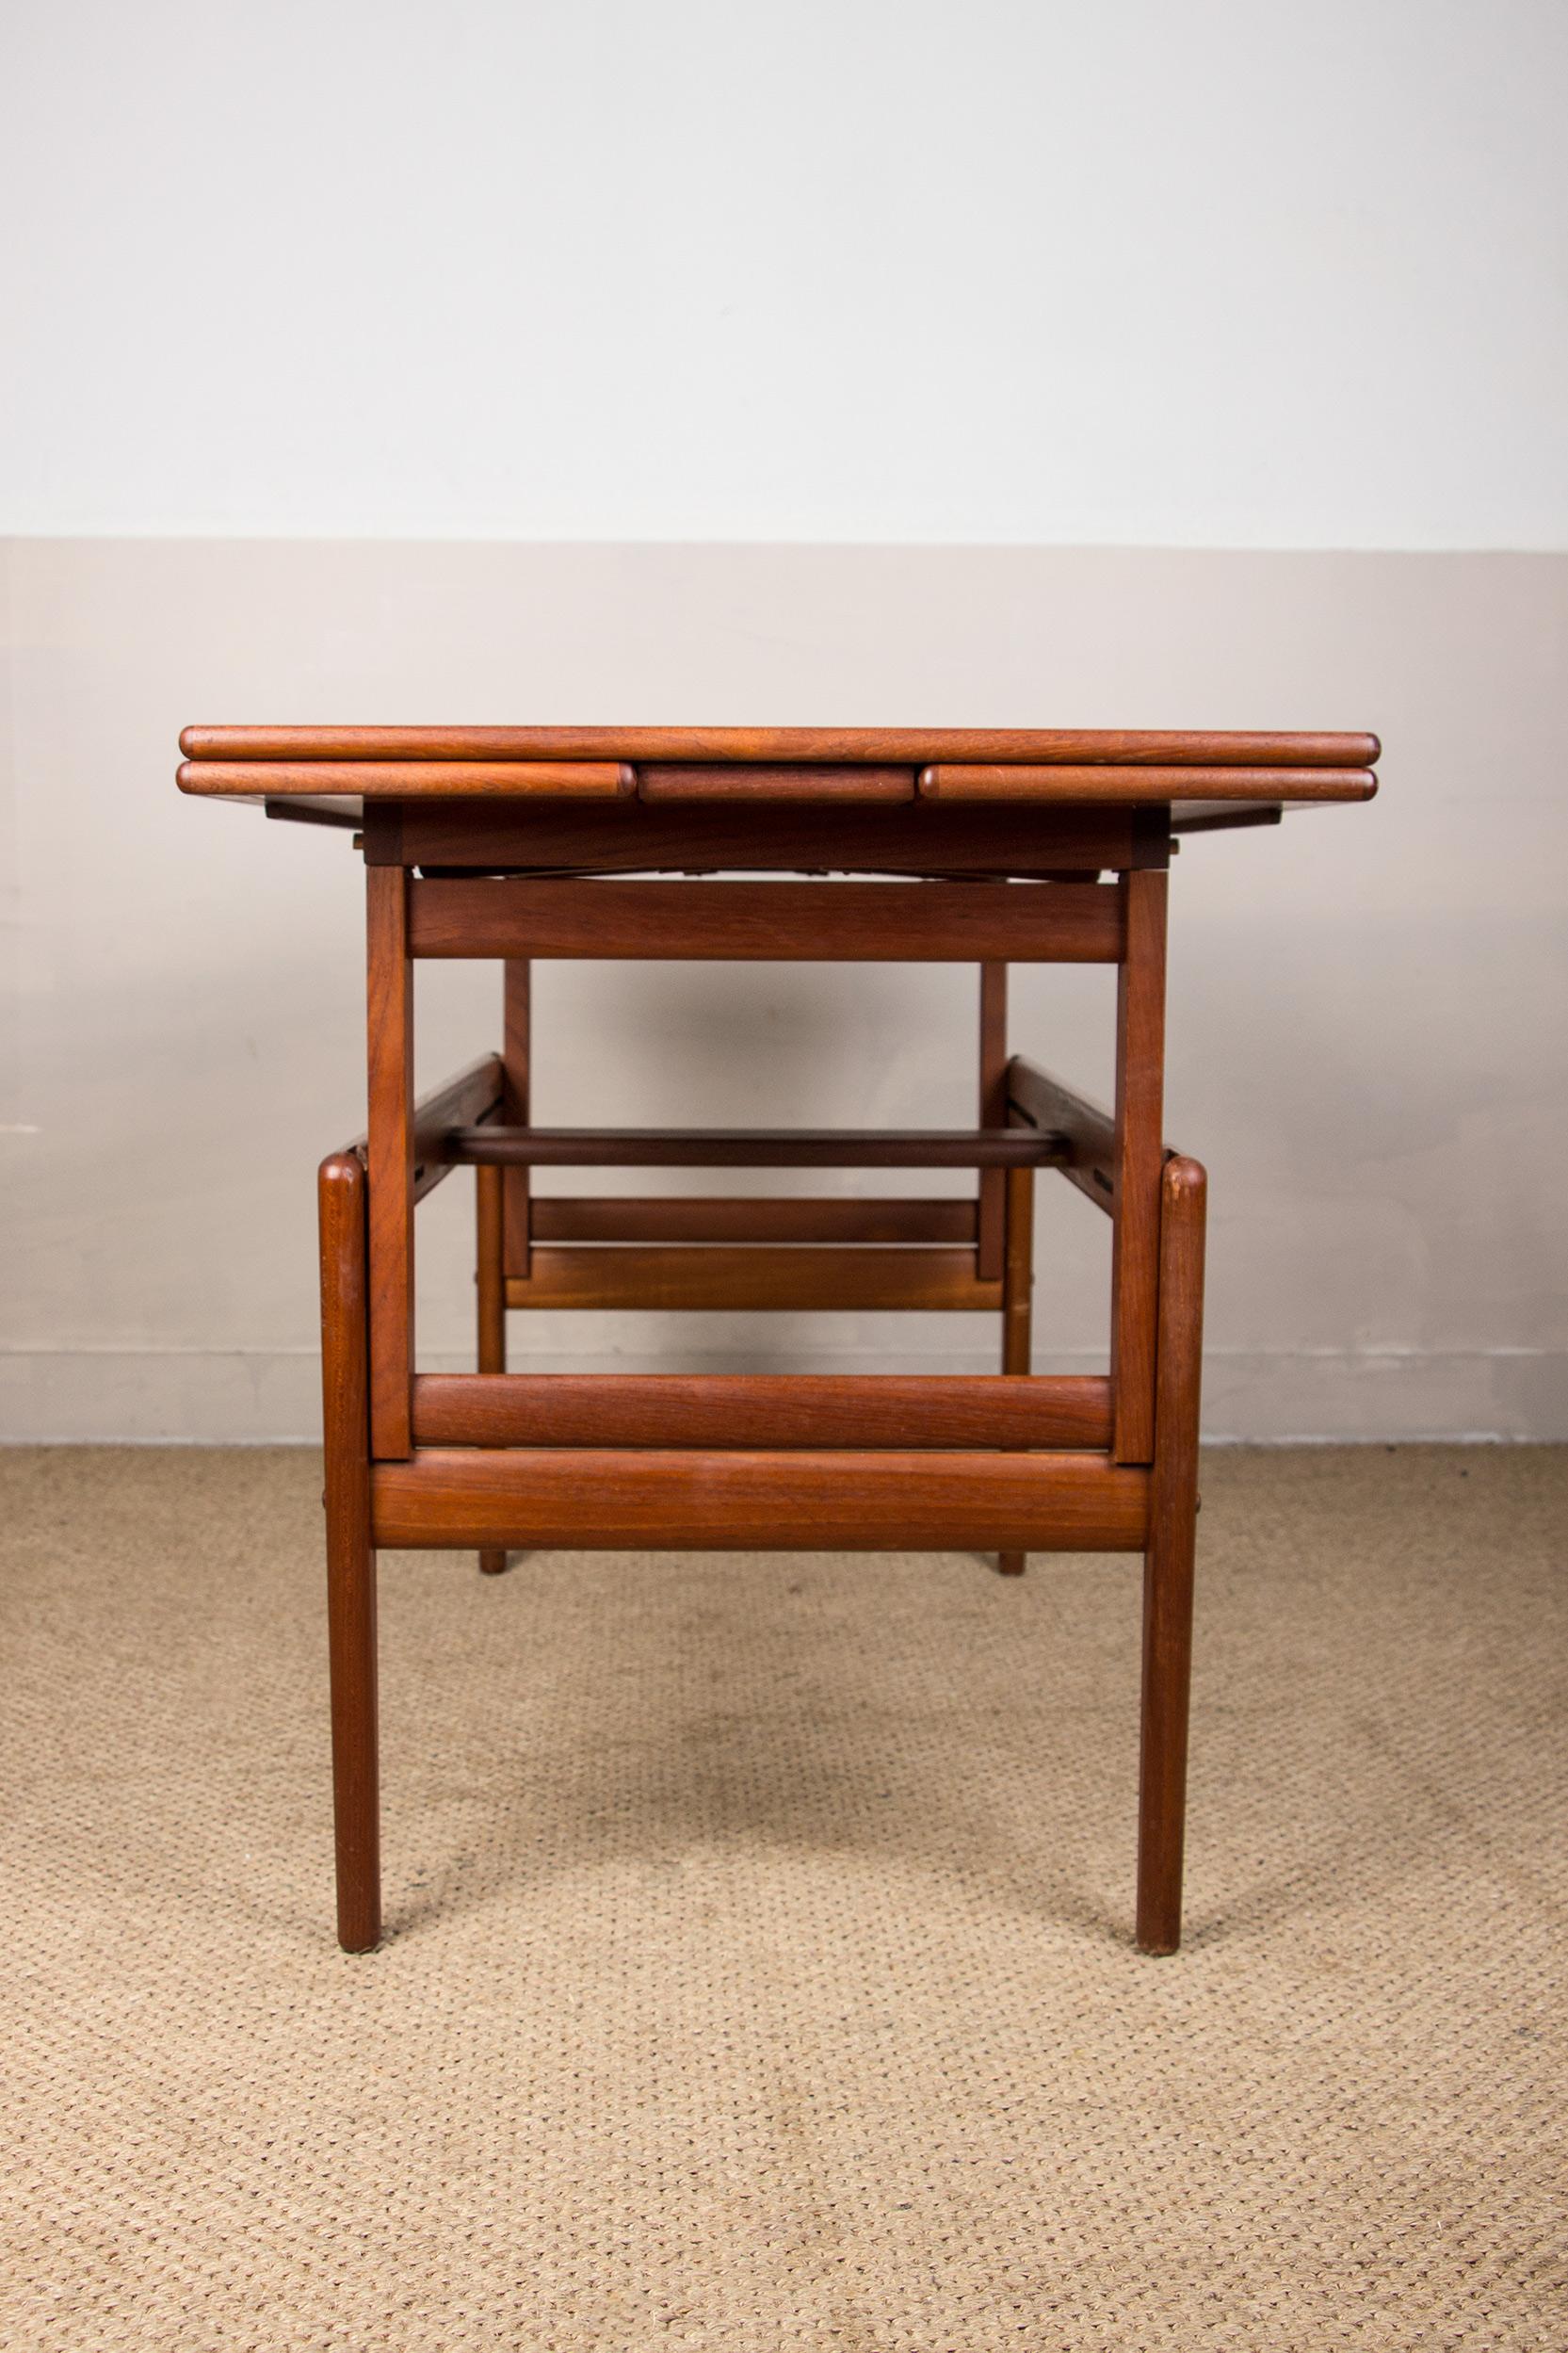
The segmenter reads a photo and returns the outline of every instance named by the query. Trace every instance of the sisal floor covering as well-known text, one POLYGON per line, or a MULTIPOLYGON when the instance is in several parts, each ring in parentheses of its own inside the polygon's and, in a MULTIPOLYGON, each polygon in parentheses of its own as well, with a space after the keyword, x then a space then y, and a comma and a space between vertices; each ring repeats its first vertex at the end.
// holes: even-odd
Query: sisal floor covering
POLYGON ((316 1463, 301 1452, 21 1451, 0 1457, 6 1634, 3 2345, 34 2353, 1107 2353, 1567 2347, 1564 1945, 1565 1451, 1383 1449, 1219 1453, 1205 1465, 1187 1950, 1158 1962, 1130 1950, 1138 1613, 1136 1565, 1039 1558, 1015 1584, 969 1557, 534 1557, 486 1582, 465 1555, 385 1560, 382 1623, 389 1944, 356 1961, 332 1945, 316 1463))

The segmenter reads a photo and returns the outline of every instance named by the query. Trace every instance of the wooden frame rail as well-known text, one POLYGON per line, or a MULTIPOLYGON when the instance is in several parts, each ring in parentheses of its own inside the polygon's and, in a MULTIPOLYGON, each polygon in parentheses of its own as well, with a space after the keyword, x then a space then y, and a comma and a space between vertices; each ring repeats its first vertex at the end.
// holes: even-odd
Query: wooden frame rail
POLYGON ((1059 1137, 1018 1127, 970 1130, 884 1130, 564 1129, 496 1124, 451 1128, 436 1147, 454 1164, 603 1166, 1017 1168, 1055 1165, 1066 1148, 1059 1137))
POLYGON ((1082 1376, 681 1375, 460 1374, 415 1377, 412 1420, 416 1446, 775 1449, 828 1449, 851 1431, 857 1450, 1104 1449, 1110 1444, 1111 1420, 1109 1380, 1082 1376))
POLYGON ((685 1241, 667 1244, 533 1246, 527 1279, 506 1278, 507 1307, 618 1310, 865 1312, 891 1310, 994 1312, 1004 1306, 1004 1282, 977 1276, 975 1249, 915 1245, 690 1245, 685 1241))
MULTIPOLYGON (((499 877, 418 878, 409 881, 408 954, 413 958, 884 962, 1120 962, 1124 945, 1124 894, 1117 886, 1087 881, 1050 883, 622 881, 499 877)), ((372 875, 402 870, 372 867, 372 875)))
POLYGON ((586 1242, 974 1244, 977 1237, 978 1205, 974 1198, 823 1197, 536 1195, 531 1204, 532 1236, 539 1242, 586 1242))
POLYGON ((1141 1550, 1148 1535, 1149 1472, 1091 1452, 1035 1453, 595 1449, 509 1450, 420 1450, 406 1461, 371 1465, 372 1530, 377 1546, 461 1549, 480 1547, 790 1550, 1017 1548, 1028 1550, 1141 1550))

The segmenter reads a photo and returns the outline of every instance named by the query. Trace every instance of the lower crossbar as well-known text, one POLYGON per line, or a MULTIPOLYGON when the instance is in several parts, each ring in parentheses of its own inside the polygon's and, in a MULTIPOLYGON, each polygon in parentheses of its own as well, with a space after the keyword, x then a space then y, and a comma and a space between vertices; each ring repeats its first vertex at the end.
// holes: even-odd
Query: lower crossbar
POLYGON ((1148 1532, 1148 1473, 1094 1453, 1017 1454, 927 1452, 430 1449, 372 1468, 373 1540, 381 1547, 653 1550, 1140 1550, 1148 1532))

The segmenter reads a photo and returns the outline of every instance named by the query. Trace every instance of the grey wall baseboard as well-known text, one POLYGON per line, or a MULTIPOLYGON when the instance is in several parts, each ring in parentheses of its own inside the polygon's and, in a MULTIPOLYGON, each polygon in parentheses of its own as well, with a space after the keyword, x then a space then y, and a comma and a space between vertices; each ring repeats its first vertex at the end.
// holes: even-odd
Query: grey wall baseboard
MULTIPOLYGON (((1205 1356, 1204 1432, 1210 1442, 1484 1440, 1554 1442, 1568 1440, 1568 1352, 1225 1351, 1205 1356)), ((0 1355, 0 1433, 17 1443, 315 1443, 319 1428, 318 1363, 311 1352, 23 1351, 0 1355)), ((781 1348, 768 1353, 768 1370, 813 1372, 987 1372, 996 1370, 994 1348, 966 1346, 929 1355, 781 1348)), ((528 1370, 639 1372, 679 1371, 740 1371, 757 1368, 755 1354, 678 1348, 655 1354, 527 1352, 528 1370)), ((1039 1371, 1084 1371, 1104 1362, 1085 1355, 1042 1355, 1039 1371)), ((472 1358, 436 1355, 427 1370, 472 1371, 472 1358)))

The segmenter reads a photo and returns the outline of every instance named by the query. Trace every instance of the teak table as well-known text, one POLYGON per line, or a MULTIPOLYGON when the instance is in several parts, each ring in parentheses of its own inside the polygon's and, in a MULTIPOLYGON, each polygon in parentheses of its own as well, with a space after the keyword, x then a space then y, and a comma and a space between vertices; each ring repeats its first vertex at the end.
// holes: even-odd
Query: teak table
POLYGON ((1205 1172, 1162 1142, 1166 888, 1174 835, 1277 820, 1285 803, 1366 800, 1375 790, 1373 736, 883 729, 195 727, 182 735, 184 790, 261 801, 269 815, 353 828, 367 865, 368 1116, 367 1133, 319 1169, 328 1577, 339 1941, 355 1952, 380 1940, 376 1548, 477 1548, 482 1569, 503 1569, 508 1547, 994 1550, 1010 1574, 1032 1550, 1142 1551, 1145 1560, 1137 1941, 1148 1953, 1174 1952, 1180 1932, 1203 1291, 1205 1172), (534 958, 927 961, 979 966, 978 1112, 972 1130, 563 1130, 530 1122, 529 970, 534 958), (507 1308, 997 1309, 1003 1369, 987 1377, 534 1376, 505 1371, 507 1308), (1055 1167, 1113 1220, 1110 1349, 1101 1378, 1030 1374, 1033 1178, 1055 1167), (542 1167, 963 1168, 978 1172, 972 1199, 529 1198, 529 1170, 542 1167), (1103 1111, 1007 1047, 1007 968, 1020 962, 1098 962, 1118 967, 1114 1110, 1103 1111), (477 1372, 419 1374, 413 1322, 414 1208, 455 1164, 477 1169, 477 1372), (503 1047, 417 1103, 412 1093, 412 971, 424 957, 493 958, 504 966, 503 1047))

